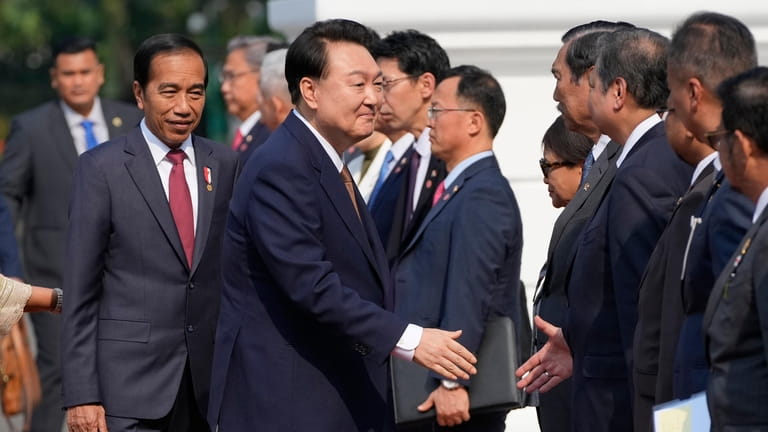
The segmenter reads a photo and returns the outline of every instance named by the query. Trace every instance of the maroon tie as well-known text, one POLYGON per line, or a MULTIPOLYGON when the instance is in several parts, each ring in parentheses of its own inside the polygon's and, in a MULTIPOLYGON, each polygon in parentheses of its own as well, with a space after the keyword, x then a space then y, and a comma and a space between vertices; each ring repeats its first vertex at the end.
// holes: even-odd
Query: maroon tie
POLYGON ((439 201, 445 190, 445 186, 444 181, 441 181, 438 186, 433 196, 433 200, 432 204, 433 208, 439 201))
POLYGON ((238 127, 232 143, 232 149, 235 151, 239 151, 239 148, 244 138, 238 127))
POLYGON ((191 269, 194 247, 194 232, 193 211, 190 192, 185 177, 183 162, 186 156, 185 152, 175 149, 168 152, 166 156, 173 164, 169 178, 169 202, 174 221, 178 231, 186 257, 188 264, 191 269))

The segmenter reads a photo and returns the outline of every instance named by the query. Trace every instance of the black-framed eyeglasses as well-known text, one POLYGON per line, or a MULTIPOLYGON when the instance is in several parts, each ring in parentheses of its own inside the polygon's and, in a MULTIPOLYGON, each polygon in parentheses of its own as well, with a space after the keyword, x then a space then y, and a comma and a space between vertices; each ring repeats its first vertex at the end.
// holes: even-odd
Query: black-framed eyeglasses
POLYGON ((429 121, 430 120, 434 120, 440 112, 446 112, 457 111, 460 112, 477 112, 477 109, 467 108, 439 108, 432 106, 430 106, 427 111, 429 121))
POLYGON ((382 82, 382 87, 385 91, 389 91, 395 84, 406 79, 413 78, 416 76, 412 75, 406 75, 401 77, 390 79, 389 80, 385 79, 382 82))
POLYGON ((259 71, 253 70, 246 70, 244 71, 236 72, 224 71, 220 72, 218 78, 220 83, 224 84, 223 83, 228 81, 231 82, 240 77, 250 73, 255 73, 259 71))
POLYGON ((546 179, 551 172, 551 171, 557 168, 562 167, 568 167, 576 165, 572 162, 564 161, 559 161, 549 162, 544 158, 539 159, 539 164, 543 175, 546 179))
POLYGON ((733 134, 733 132, 725 129, 718 129, 718 130, 705 133, 706 138, 708 143, 713 149, 718 150, 723 142, 727 139, 728 136, 733 134))
POLYGON ((657 109, 656 112, 661 118, 662 121, 666 121, 669 115, 670 114, 675 112, 675 108, 669 107, 665 108, 657 109))

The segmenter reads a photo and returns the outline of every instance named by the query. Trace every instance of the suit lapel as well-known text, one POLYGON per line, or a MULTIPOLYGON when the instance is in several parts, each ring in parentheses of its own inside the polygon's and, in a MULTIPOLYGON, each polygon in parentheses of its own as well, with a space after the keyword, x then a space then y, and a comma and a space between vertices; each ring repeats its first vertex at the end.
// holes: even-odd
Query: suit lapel
POLYGON ((205 249, 208 237, 216 195, 218 190, 219 168, 218 161, 213 154, 213 149, 193 135, 192 136, 196 162, 198 197, 198 209, 197 226, 195 238, 195 243, 191 273, 194 274, 205 249))
POLYGON ((327 195, 331 203, 346 227, 350 231, 366 257, 374 268, 378 277, 382 283, 382 288, 386 290, 382 272, 386 270, 386 259, 381 263, 373 252, 369 238, 371 231, 367 232, 363 225, 371 220, 362 223, 361 219, 369 218, 365 204, 355 186, 355 193, 361 218, 359 219, 339 173, 317 139, 301 120, 297 118, 295 114, 290 114, 284 122, 286 126, 294 135, 297 141, 305 145, 311 156, 313 164, 319 172, 320 185, 327 195))
POLYGON ((108 132, 110 140, 121 134, 121 131, 125 121, 114 109, 114 107, 110 101, 103 99, 101 101, 102 109, 108 132))
POLYGON ((136 127, 130 131, 126 139, 125 152, 133 156, 125 164, 128 172, 151 211, 177 255, 177 258, 187 267, 187 263, 185 254, 170 209, 157 169, 148 147, 141 133, 140 128, 136 127))
POLYGON ((465 169, 458 177, 449 188, 446 189, 439 200, 429 211, 413 237, 410 241, 408 245, 403 251, 404 256, 416 243, 425 230, 429 225, 455 197, 462 189, 468 180, 477 173, 483 170, 494 166, 499 167, 494 156, 490 156, 477 161, 465 169))
POLYGON ((73 171, 77 162, 78 154, 74 142, 71 131, 58 101, 54 101, 51 107, 48 124, 50 128, 50 136, 59 137, 55 140, 57 150, 62 157, 73 171))

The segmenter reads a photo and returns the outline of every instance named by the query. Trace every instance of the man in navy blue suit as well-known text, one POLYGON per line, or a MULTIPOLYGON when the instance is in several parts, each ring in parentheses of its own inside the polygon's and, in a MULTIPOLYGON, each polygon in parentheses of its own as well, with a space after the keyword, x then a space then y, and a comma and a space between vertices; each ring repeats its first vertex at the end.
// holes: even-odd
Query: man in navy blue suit
MULTIPOLYGON (((395 270, 395 309, 397 314, 420 325, 448 329, 464 328, 460 341, 469 349, 477 353, 483 336, 486 322, 494 316, 510 316, 518 327, 527 326, 520 315, 520 289, 519 278, 522 243, 522 223, 515 197, 500 169, 492 150, 494 138, 504 118, 506 105, 501 87, 490 74, 473 66, 460 66, 449 71, 434 93, 430 110, 430 137, 433 153, 446 163, 448 174, 443 183, 443 194, 434 198, 434 204, 413 238, 405 248, 395 270)), ((456 426, 446 430, 465 431, 504 431, 506 411, 469 416, 469 397, 467 387, 472 385, 471 381, 430 378, 427 386, 434 389, 420 410, 436 409, 438 426, 456 426)), ((429 424, 418 430, 432 431, 435 425, 429 424)))
POLYGON ((220 77, 221 91, 228 113, 234 116, 239 123, 231 147, 240 154, 241 164, 244 164, 256 148, 266 141, 270 133, 270 129, 261 119, 260 105, 261 97, 259 84, 262 62, 268 51, 277 47, 282 43, 278 40, 269 36, 236 36, 229 41, 227 47, 228 53, 220 77))
POLYGON ((657 109, 665 104, 668 92, 665 80, 667 39, 646 29, 626 29, 617 31, 602 39, 604 46, 589 80, 590 86, 589 109, 595 124, 623 148, 618 158, 614 184, 580 238, 568 287, 569 312, 566 339, 560 330, 538 318, 537 325, 551 338, 546 345, 518 370, 518 375, 529 374, 517 384, 531 391, 541 388, 544 392, 572 374, 573 395, 574 431, 629 431, 633 430, 631 368, 633 336, 637 317, 637 298, 640 280, 649 258, 677 200, 688 188, 693 169, 677 157, 669 145, 657 109))
POLYGON ((246 164, 236 186, 227 223, 222 266, 224 283, 213 370, 209 423, 223 432, 252 431, 388 431, 393 429, 393 411, 389 401, 387 373, 390 353, 407 358, 451 379, 469 379, 475 357, 455 340, 462 333, 417 327, 389 311, 393 300, 388 266, 374 223, 340 156, 350 147, 372 133, 381 101, 382 75, 369 51, 375 33, 361 24, 344 19, 319 22, 305 29, 291 45, 286 56, 286 75, 295 109, 246 164))
MULTIPOLYGON (((721 170, 719 160, 714 161, 718 172, 703 205, 697 210, 689 238, 690 245, 684 264, 682 293, 684 320, 677 327, 666 321, 661 327, 672 334, 662 336, 660 355, 675 360, 659 362, 659 377, 671 376, 672 383, 659 383, 672 389, 666 392, 665 398, 686 398, 695 393, 705 390, 709 368, 705 356, 702 328, 702 317, 713 285, 751 224, 754 203, 733 189, 721 170)), ((719 129, 722 106, 716 90, 721 81, 758 65, 754 38, 746 26, 733 17, 711 12, 702 12, 690 16, 676 30, 671 40, 668 68, 668 82, 670 89, 670 104, 687 128, 700 140, 707 142, 709 134, 719 129)))
POLYGON ((133 94, 145 118, 124 137, 116 138, 80 156, 75 173, 67 241, 67 257, 63 287, 67 297, 63 310, 62 341, 63 399, 69 430, 90 431, 209 431, 205 419, 221 282, 220 257, 227 210, 238 168, 237 155, 222 145, 192 134, 204 108, 207 71, 201 50, 194 42, 180 35, 164 34, 150 37, 141 44, 134 59, 133 94))

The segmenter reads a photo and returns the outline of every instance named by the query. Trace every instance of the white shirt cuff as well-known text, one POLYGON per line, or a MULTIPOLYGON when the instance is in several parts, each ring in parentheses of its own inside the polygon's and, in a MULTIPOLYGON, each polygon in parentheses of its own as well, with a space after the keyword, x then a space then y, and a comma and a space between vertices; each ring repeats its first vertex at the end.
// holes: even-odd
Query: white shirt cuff
POLYGON ((405 360, 412 361, 416 348, 419 344, 423 333, 423 328, 409 323, 392 352, 392 355, 405 360))

